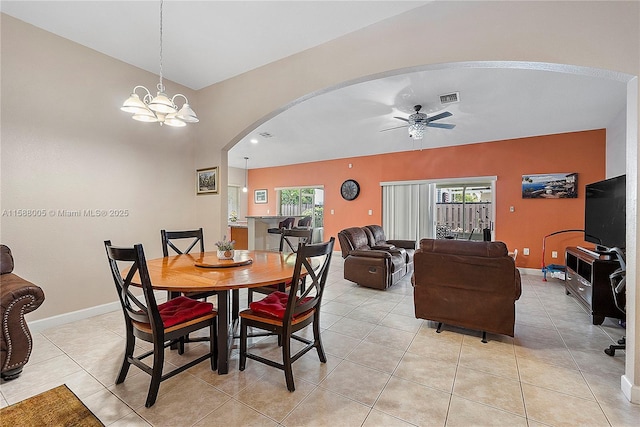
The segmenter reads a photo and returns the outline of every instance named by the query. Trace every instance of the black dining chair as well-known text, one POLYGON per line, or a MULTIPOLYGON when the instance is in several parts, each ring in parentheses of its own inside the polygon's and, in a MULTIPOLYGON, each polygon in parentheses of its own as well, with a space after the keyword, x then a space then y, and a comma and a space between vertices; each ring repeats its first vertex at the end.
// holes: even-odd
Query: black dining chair
POLYGON ((217 369, 217 313, 212 303, 194 300, 183 296, 178 297, 157 305, 142 245, 138 244, 131 247, 114 247, 110 241, 104 241, 105 247, 112 275, 124 315, 126 330, 126 341, 124 359, 115 384, 123 383, 132 364, 151 376, 151 380, 145 406, 150 407, 155 403, 161 382, 209 358, 212 370, 217 369), (183 343, 183 337, 202 328, 209 328, 209 352, 168 372, 163 375, 164 349, 178 342, 183 343), (152 343, 154 349, 134 357, 137 338, 152 343), (125 278, 121 274, 118 263, 126 264, 129 268, 125 278), (135 296, 133 291, 140 289, 133 284, 141 285, 143 296, 142 301, 135 296), (147 365, 142 360, 153 354, 152 366, 147 365))
MULTIPOLYGON (((297 251, 300 244, 304 245, 311 241, 312 231, 311 229, 284 229, 281 234, 281 238, 280 242, 279 251, 283 252, 285 242, 290 250, 295 253, 297 251), (297 242, 292 240, 297 238, 297 242)), ((290 280, 283 283, 259 287, 248 288, 248 301, 250 304, 253 300, 253 293, 255 292, 263 294, 269 294, 277 290, 284 292, 291 284, 290 280)), ((304 291, 304 282, 302 285, 302 291, 304 291)))
MULTIPOLYGON (((197 244, 201 253, 205 252, 204 245, 203 228, 193 230, 177 231, 171 231, 161 230, 161 237, 163 254, 164 258, 169 256, 169 249, 172 249, 177 255, 188 254, 197 244), (180 249, 174 241, 178 240, 180 241, 188 239, 186 249, 180 249)), ((198 292, 184 293, 185 296, 194 299, 204 299, 217 294, 211 291, 209 292, 198 292)), ((177 297, 179 294, 170 293, 169 298, 177 297)))
POLYGON ((241 372, 245 370, 247 358, 284 370, 287 388, 292 393, 295 389, 292 364, 311 349, 316 348, 321 363, 326 363, 326 357, 322 344, 320 332, 320 311, 323 293, 329 270, 335 238, 333 237, 327 242, 300 246, 298 250, 289 293, 277 291, 270 294, 261 301, 252 302, 248 309, 240 312, 240 355, 239 368, 241 372), (266 331, 272 335, 278 335, 278 344, 282 346, 282 363, 248 352, 248 327, 266 331), (311 340, 294 334, 309 325, 313 326, 313 339, 311 340), (304 347, 293 355, 291 353, 291 339, 304 343, 304 347), (299 295, 301 279, 306 275, 307 289, 299 295))

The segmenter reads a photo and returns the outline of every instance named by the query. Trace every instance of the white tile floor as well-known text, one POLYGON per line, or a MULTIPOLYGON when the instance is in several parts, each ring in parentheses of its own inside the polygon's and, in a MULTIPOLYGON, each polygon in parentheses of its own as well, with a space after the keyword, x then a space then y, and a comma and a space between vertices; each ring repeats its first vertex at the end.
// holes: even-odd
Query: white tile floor
MULTIPOLYGON (((287 392, 282 371, 248 360, 245 372, 237 371, 237 351, 233 354, 230 374, 219 377, 205 362, 161 384, 158 402, 151 408, 143 407, 150 378, 133 366, 124 384, 114 385, 124 346, 122 313, 118 311, 36 333, 33 356, 18 379, 0 384, 0 406, 11 404, 64 383, 68 385, 106 426, 246 426, 250 425, 293 426, 545 426, 637 426, 640 419, 640 405, 629 404, 618 387, 624 370, 624 351, 611 358, 602 351, 625 331, 608 318, 602 326, 591 325, 587 314, 564 289, 561 281, 542 282, 540 276, 523 276, 523 294, 517 304, 516 337, 490 336, 489 344, 480 343, 480 333, 449 327, 437 335, 434 323, 414 318, 411 286, 408 278, 385 292, 360 287, 342 279, 342 258, 334 256, 322 310, 323 340, 329 362, 321 364, 313 350, 295 363, 296 392, 287 392)), ((204 344, 193 343, 183 357, 168 351, 169 362, 206 351, 204 344)), ((278 351, 271 340, 263 340, 254 347, 273 356, 278 351)))

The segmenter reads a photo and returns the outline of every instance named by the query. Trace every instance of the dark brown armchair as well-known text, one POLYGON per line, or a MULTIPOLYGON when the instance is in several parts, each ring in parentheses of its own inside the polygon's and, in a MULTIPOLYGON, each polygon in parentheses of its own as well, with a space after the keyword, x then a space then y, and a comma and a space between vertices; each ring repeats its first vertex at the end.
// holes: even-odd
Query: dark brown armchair
POLYGON ((33 345, 33 341, 25 319, 24 314, 34 311, 42 304, 45 298, 43 291, 40 287, 12 273, 14 266, 14 262, 11 251, 6 245, 0 245, 0 265, 1 269, 0 282, 1 321, 2 333, 0 337, 0 371, 2 379, 10 380, 19 376, 29 359, 33 345))
POLYGON ((513 258, 509 256, 506 245, 502 242, 482 242, 439 239, 421 239, 419 248, 414 254, 414 274, 413 278, 415 311, 415 317, 439 322, 438 332, 442 323, 454 325, 483 332, 483 341, 486 341, 486 332, 514 336, 515 302, 521 295, 520 275, 513 258))
POLYGON ((366 227, 350 227, 339 232, 338 236, 344 261, 344 278, 360 285, 383 290, 393 285, 403 278, 407 272, 407 258, 406 251, 388 245, 384 247, 371 247, 366 227))

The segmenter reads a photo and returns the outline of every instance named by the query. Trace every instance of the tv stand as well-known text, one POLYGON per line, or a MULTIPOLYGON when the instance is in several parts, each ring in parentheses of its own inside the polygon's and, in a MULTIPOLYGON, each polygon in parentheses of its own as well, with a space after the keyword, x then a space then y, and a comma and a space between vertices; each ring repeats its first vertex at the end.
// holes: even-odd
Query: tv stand
POLYGON ((601 325, 606 317, 610 317, 625 320, 625 314, 616 307, 610 282, 609 275, 621 266, 617 260, 612 260, 610 255, 601 255, 596 252, 579 247, 567 247, 565 255, 566 266, 565 285, 565 291, 567 295, 571 294, 575 296, 578 302, 584 306, 592 317, 592 324, 601 325))

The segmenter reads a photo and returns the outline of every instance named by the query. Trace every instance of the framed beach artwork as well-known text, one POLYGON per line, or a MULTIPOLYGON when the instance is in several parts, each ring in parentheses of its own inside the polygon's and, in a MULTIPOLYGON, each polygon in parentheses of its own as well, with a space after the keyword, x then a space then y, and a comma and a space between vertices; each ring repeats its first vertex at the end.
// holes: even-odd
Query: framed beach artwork
POLYGON ((522 198, 527 199, 550 199, 573 198, 577 198, 577 173, 550 173, 548 174, 528 174, 522 176, 522 198))
POLYGON ((254 190, 254 203, 259 204, 266 204, 267 202, 267 190, 265 189, 254 190))
POLYGON ((198 195, 205 194, 218 194, 218 166, 215 167, 208 168, 202 169, 198 169, 196 179, 197 193, 198 195))

